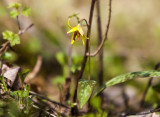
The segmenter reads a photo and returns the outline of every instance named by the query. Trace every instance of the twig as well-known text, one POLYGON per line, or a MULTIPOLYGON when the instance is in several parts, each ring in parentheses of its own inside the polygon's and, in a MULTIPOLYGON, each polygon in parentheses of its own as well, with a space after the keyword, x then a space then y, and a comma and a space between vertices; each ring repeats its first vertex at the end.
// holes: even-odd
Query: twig
POLYGON ((19 16, 17 16, 17 21, 18 29, 21 30, 20 21, 19 20, 19 16))
POLYGON ((19 30, 18 35, 20 36, 21 35, 33 26, 34 24, 33 23, 29 25, 29 26, 22 30, 19 30))
MULTIPOLYGON (((83 59, 81 66, 81 70, 77 79, 75 80, 77 80, 76 83, 75 93, 73 98, 73 102, 76 103, 77 95, 78 82, 81 78, 83 74, 87 59, 88 56, 86 54, 89 50, 89 41, 87 38, 86 43, 85 51, 83 59)), ((92 21, 93 15, 94 7, 96 0, 92 0, 91 6, 90 10, 89 23, 87 34, 87 37, 90 38, 90 36, 92 21)), ((72 108, 72 113, 73 115, 77 115, 78 114, 77 110, 77 106, 74 106, 74 108, 72 108)))
MULTIPOLYGON (((144 92, 141 100, 140 105, 142 108, 144 106, 145 98, 149 89, 152 84, 153 77, 151 77, 148 82, 147 86, 144 92)), ((160 66, 160 61, 157 65, 156 63, 154 70, 158 70, 158 69, 160 66)))
POLYGON ((69 109, 69 107, 65 105, 52 100, 40 94, 38 94, 32 91, 29 91, 30 96, 31 95, 34 95, 46 100, 52 102, 54 104, 62 106, 69 109))
MULTIPOLYGON (((10 41, 6 41, 5 43, 0 46, 0 56, 7 51, 10 46, 10 41)), ((35 24, 32 24, 30 25, 26 28, 21 31, 21 29, 18 33, 19 37, 21 35, 33 26, 35 24)))
POLYGON ((34 67, 33 71, 27 75, 26 80, 25 78, 25 82, 29 83, 27 82, 29 82, 34 78, 35 78, 40 70, 42 63, 42 56, 39 55, 37 59, 36 65, 34 67))
POLYGON ((159 112, 160 110, 160 108, 155 108, 157 109, 148 110, 150 111, 142 112, 135 115, 145 115, 150 114, 155 112, 159 112))
MULTIPOLYGON (((109 13, 108 22, 105 34, 104 38, 99 46, 96 51, 90 54, 91 57, 96 56, 99 52, 103 46, 105 41, 107 38, 110 24, 111 18, 111 12, 112 4, 112 0, 109 0, 109 13)), ((86 53, 87 56, 89 56, 89 53, 86 53)))

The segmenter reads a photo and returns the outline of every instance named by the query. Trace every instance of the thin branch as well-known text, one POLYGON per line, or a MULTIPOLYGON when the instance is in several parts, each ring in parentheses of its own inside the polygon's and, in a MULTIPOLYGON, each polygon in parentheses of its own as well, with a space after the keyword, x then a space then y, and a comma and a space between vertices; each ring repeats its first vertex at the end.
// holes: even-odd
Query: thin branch
POLYGON ((150 114, 156 112, 160 112, 160 108, 155 108, 157 109, 153 109, 145 112, 141 112, 141 113, 135 115, 145 115, 150 114))
POLYGON ((65 105, 52 100, 42 95, 36 93, 32 91, 29 91, 29 94, 32 95, 39 97, 53 103, 54 104, 62 106, 69 109, 69 107, 65 105))
POLYGON ((17 16, 17 21, 18 29, 21 30, 20 21, 19 20, 19 16, 17 16))
POLYGON ((20 36, 21 35, 33 26, 34 24, 33 23, 29 25, 29 26, 22 30, 19 30, 18 35, 20 36))
MULTIPOLYGON (((111 14, 112 4, 112 0, 109 0, 109 13, 108 22, 105 34, 104 38, 99 46, 96 51, 90 54, 91 57, 96 56, 99 52, 103 46, 106 39, 107 39, 108 35, 109 28, 111 19, 111 14)), ((88 56, 89 56, 89 53, 85 54, 88 56)))

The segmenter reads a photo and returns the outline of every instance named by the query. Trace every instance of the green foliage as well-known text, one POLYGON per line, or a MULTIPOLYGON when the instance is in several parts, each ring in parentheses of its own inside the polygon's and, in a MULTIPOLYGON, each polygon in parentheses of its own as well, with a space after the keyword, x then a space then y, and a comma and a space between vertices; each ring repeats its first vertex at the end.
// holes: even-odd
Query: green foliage
POLYGON ((12 54, 8 52, 6 52, 2 54, 1 57, 2 60, 8 60, 12 58, 12 54))
POLYGON ((74 74, 76 71, 80 71, 81 69, 81 64, 80 64, 83 58, 83 57, 77 54, 75 54, 72 56, 72 60, 73 64, 71 68, 71 70, 74 74))
POLYGON ((101 101, 100 97, 93 97, 92 99, 91 97, 90 104, 97 112, 96 117, 107 117, 107 113, 102 110, 101 107, 101 101))
POLYGON ((60 84, 64 84, 65 82, 65 77, 61 76, 58 76, 53 79, 53 84, 57 85, 60 84))
POLYGON ((13 46, 17 45, 15 44, 20 44, 20 39, 18 35, 12 32, 7 30, 8 31, 3 32, 2 34, 4 39, 9 40, 10 41, 10 45, 13 46))
POLYGON ((59 63, 63 66, 63 65, 67 64, 67 62, 66 55, 62 52, 60 52, 56 54, 56 58, 59 63))
POLYGON ((96 85, 96 81, 92 80, 88 80, 82 79, 78 82, 78 88, 77 95, 80 106, 81 109, 86 102, 87 102, 91 95, 94 87, 96 85))
POLYGON ((0 78, 1 83, 0 84, 4 92, 7 92, 8 90, 7 86, 4 80, 4 77, 2 75, 0 78))
POLYGON ((106 88, 117 84, 125 82, 132 79, 139 78, 154 77, 160 77, 160 72, 158 71, 140 71, 136 72, 133 72, 125 74, 112 78, 110 81, 106 82, 104 86, 97 91, 96 95, 98 95, 100 93, 106 88))
POLYGON ((26 88, 26 90, 22 90, 24 91, 20 90, 14 91, 10 93, 10 95, 18 97, 16 98, 19 99, 28 98, 29 94, 30 87, 27 85, 26 88))
POLYGON ((27 69, 25 70, 21 73, 18 74, 22 82, 23 85, 25 79, 27 75, 30 71, 31 70, 27 69))
POLYGON ((27 6, 25 6, 22 10, 21 14, 22 14, 27 17, 30 16, 31 12, 31 8, 27 6))
POLYGON ((15 10, 13 10, 10 12, 10 16, 13 18, 15 18, 19 15, 19 11, 15 10))
POLYGON ((18 9, 22 6, 21 5, 20 3, 10 3, 8 7, 9 8, 13 8, 18 9))
POLYGON ((11 10, 10 15, 12 18, 16 18, 20 13, 25 16, 27 17, 30 16, 31 12, 31 8, 27 6, 24 6, 21 12, 19 9, 21 6, 21 4, 19 3, 10 3, 8 8, 14 8, 14 10, 11 10))

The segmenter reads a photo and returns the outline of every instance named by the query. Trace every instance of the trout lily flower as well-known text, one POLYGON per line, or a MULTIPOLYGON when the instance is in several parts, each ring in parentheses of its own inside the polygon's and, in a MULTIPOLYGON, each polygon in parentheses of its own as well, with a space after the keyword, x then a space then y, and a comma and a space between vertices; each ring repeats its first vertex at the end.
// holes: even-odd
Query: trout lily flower
POLYGON ((85 44, 85 39, 88 39, 88 37, 86 37, 80 24, 79 24, 75 27, 71 27, 69 22, 70 20, 69 18, 68 22, 68 26, 69 26, 71 30, 66 33, 73 33, 72 35, 71 42, 72 45, 77 38, 79 41, 80 37, 82 37, 82 41, 84 46, 85 44))

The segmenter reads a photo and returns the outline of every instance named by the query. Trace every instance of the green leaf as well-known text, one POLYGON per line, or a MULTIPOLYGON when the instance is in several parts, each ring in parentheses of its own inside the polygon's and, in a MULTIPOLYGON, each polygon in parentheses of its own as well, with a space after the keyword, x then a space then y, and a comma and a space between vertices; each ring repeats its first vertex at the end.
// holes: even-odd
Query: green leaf
POLYGON ((7 30, 8 31, 3 32, 2 34, 4 39, 9 40, 10 41, 10 45, 13 46, 17 44, 20 44, 20 39, 18 35, 12 32, 7 30))
POLYGON ((10 16, 13 18, 15 18, 19 15, 19 11, 15 10, 13 10, 10 12, 10 16))
POLYGON ((20 3, 10 3, 8 7, 9 8, 14 8, 18 9, 22 6, 21 5, 20 3))
POLYGON ((30 87, 27 85, 26 84, 26 89, 27 90, 23 91, 23 97, 24 97, 28 98, 29 94, 30 87))
POLYGON ((64 84, 65 82, 65 77, 61 76, 58 76, 53 79, 53 84, 57 85, 60 84, 64 84))
POLYGON ((8 60, 12 58, 12 54, 8 52, 6 52, 2 54, 1 57, 3 60, 8 60))
POLYGON ((2 75, 0 78, 1 84, 2 82, 1 87, 5 88, 4 89, 4 92, 8 91, 7 85, 6 84, 4 80, 4 77, 2 75))
POLYGON ((125 82, 132 79, 139 78, 154 77, 160 77, 160 72, 158 71, 139 71, 137 72, 132 72, 121 75, 118 76, 111 79, 110 81, 106 82, 104 86, 98 90, 96 94, 95 95, 95 96, 102 92, 105 88, 115 85, 121 83, 125 82))
POLYGON ((18 73, 19 76, 22 82, 23 84, 24 82, 24 81, 27 75, 30 71, 29 69, 25 69, 22 73, 18 73))
POLYGON ((56 58, 58 62, 62 65, 68 64, 65 62, 67 62, 65 54, 62 52, 60 52, 56 54, 56 58))
POLYGON ((98 111, 101 107, 101 101, 100 97, 96 97, 98 96, 91 98, 90 102, 91 106, 95 107, 93 108, 96 109, 98 111))
POLYGON ((80 106, 81 109, 83 106, 88 100, 92 93, 93 89, 96 84, 96 81, 92 80, 88 80, 82 79, 78 82, 78 90, 77 95, 80 106))
POLYGON ((26 6, 22 9, 22 10, 21 14, 27 17, 30 16, 31 12, 31 8, 26 6))

